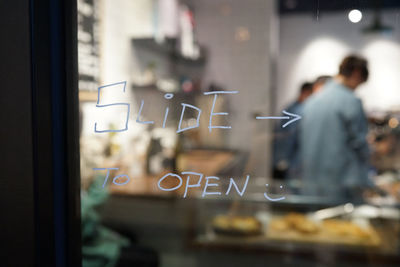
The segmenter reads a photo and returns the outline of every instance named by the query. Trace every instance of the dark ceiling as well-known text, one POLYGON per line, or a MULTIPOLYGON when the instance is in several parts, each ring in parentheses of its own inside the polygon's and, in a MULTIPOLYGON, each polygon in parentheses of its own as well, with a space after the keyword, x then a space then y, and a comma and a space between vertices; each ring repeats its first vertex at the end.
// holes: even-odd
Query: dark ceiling
POLYGON ((281 14, 302 13, 313 13, 318 11, 321 12, 331 12, 336 11, 347 10, 356 8, 362 10, 378 7, 385 9, 393 9, 395 8, 400 9, 400 0, 279 0, 279 10, 281 14))

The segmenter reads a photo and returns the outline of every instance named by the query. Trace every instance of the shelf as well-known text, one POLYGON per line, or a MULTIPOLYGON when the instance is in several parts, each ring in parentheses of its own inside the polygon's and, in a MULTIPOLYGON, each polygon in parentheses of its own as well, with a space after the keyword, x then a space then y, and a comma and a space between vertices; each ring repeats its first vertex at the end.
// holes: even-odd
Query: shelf
POLYGON ((177 39, 170 38, 165 40, 164 43, 157 43, 154 39, 150 38, 142 38, 140 39, 132 39, 133 46, 137 48, 142 49, 153 51, 155 53, 157 53, 170 56, 171 60, 172 60, 180 64, 201 65, 206 62, 205 49, 201 47, 201 56, 197 59, 193 59, 185 57, 178 52, 176 48, 177 39))
POLYGON ((98 93, 97 91, 79 91, 79 101, 82 102, 95 102, 97 101, 98 93))

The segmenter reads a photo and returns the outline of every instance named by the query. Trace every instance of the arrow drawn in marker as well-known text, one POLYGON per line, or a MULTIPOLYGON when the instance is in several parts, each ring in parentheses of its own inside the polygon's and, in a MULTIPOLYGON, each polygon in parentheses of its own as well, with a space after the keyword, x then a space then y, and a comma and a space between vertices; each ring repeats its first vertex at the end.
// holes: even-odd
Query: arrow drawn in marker
POLYGON ((301 116, 300 116, 296 114, 290 113, 284 110, 282 113, 288 116, 267 116, 265 117, 261 116, 257 116, 256 119, 263 120, 267 119, 280 120, 289 120, 281 127, 284 128, 290 124, 296 121, 301 119, 301 116))

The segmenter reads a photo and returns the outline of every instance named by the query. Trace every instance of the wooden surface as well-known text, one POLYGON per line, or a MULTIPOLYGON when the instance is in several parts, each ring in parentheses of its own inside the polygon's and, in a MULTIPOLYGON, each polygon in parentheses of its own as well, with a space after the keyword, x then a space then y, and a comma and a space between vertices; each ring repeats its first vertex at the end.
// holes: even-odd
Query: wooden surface
POLYGON ((292 230, 284 231, 276 231, 269 228, 265 236, 269 239, 274 240, 291 241, 295 242, 316 243, 335 244, 340 245, 363 246, 377 246, 381 244, 380 239, 376 232, 372 229, 369 231, 372 236, 368 239, 364 239, 354 236, 342 236, 333 234, 326 231, 322 231, 318 233, 314 234, 304 234, 297 231, 292 230))
MULTIPOLYGON (((201 191, 205 183, 204 176, 217 176, 219 171, 221 170, 234 159, 234 152, 206 150, 195 150, 181 154, 178 159, 178 174, 184 171, 190 171, 204 174, 200 187, 196 188, 191 188, 188 197, 201 191)), ((131 180, 126 184, 121 186, 110 184, 110 192, 114 194, 149 195, 155 195, 168 196, 175 195, 180 197, 184 194, 187 177, 182 175, 182 184, 179 189, 172 191, 163 191, 159 189, 157 183, 166 174, 173 171, 166 170, 157 175, 145 175, 141 177, 130 177, 131 180)), ((172 188, 179 184, 179 180, 173 177, 163 180, 162 185, 166 188, 172 188)), ((193 184, 197 182, 193 180, 190 184, 193 184)), ((199 177, 191 177, 191 179, 196 179, 199 177)))
POLYGON ((97 102, 98 94, 98 92, 96 91, 79 91, 79 101, 82 102, 97 102))
POLYGON ((234 153, 229 151, 224 151, 202 150, 194 150, 189 152, 181 154, 178 158, 178 171, 192 171, 201 173, 207 176, 215 176, 234 158, 234 153))

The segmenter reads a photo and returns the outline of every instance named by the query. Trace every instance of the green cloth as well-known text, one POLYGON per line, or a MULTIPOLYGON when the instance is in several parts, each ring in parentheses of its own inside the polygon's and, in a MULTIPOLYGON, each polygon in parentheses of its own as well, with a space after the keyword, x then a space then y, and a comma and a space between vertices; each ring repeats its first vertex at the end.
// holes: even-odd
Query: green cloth
POLYGON ((101 225, 99 216, 95 208, 105 202, 109 195, 106 188, 102 188, 105 177, 101 176, 98 176, 89 188, 87 192, 82 192, 81 211, 82 233, 83 244, 82 249, 83 267, 114 267, 119 259, 121 248, 129 245, 129 240, 121 236, 117 233, 101 225))

